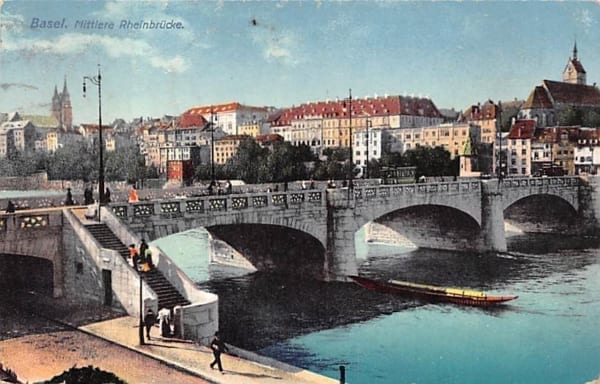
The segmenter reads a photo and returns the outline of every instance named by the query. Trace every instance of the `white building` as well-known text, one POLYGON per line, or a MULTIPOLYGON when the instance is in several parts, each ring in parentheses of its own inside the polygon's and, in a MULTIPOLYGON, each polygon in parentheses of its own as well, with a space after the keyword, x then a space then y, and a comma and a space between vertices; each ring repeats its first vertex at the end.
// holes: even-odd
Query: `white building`
POLYGON ((368 162, 372 160, 380 160, 383 146, 382 141, 382 137, 383 131, 379 129, 368 129, 368 135, 366 130, 353 133, 353 160, 356 167, 360 169, 359 178, 364 176, 368 162))

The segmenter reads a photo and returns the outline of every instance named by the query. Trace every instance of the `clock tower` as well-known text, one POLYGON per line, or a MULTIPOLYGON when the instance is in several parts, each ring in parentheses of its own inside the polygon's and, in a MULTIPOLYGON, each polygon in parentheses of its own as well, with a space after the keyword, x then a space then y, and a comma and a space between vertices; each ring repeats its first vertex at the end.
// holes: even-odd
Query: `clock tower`
POLYGON ((577 47, 575 42, 572 56, 569 60, 563 72, 563 82, 575 84, 586 85, 586 72, 581 63, 578 59, 577 54, 577 47))

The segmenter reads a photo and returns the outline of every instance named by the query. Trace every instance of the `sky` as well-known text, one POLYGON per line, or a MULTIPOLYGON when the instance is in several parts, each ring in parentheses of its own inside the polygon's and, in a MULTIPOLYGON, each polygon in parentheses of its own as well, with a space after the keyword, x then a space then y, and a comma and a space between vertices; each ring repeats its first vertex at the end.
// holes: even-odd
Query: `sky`
POLYGON ((112 122, 115 118, 157 117, 180 114, 195 106, 235 102, 255 106, 289 107, 307 102, 347 98, 351 88, 353 98, 393 95, 430 97, 438 108, 464 109, 469 105, 488 100, 526 99, 533 88, 545 79, 560 80, 576 40, 579 58, 587 72, 588 85, 600 80, 600 0, 584 2, 496 1, 186 1, 0 1, 0 112, 49 115, 55 85, 61 92, 65 76, 71 98, 75 123, 95 123, 98 118, 98 87, 88 81, 86 97, 82 93, 82 78, 97 76, 99 64, 102 76, 102 122, 112 122), (180 27, 139 29, 124 26, 141 22, 180 27))

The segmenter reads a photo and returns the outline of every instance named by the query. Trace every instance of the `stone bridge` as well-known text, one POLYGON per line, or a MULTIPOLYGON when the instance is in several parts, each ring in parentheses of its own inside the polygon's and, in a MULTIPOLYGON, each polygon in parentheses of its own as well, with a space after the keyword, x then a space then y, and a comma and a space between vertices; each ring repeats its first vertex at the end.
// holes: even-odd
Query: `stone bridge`
MULTIPOLYGON (((523 228, 534 231, 555 231, 593 235, 599 226, 600 201, 597 196, 599 178, 559 177, 555 178, 520 178, 499 180, 465 180, 438 183, 356 186, 352 191, 347 188, 303 190, 283 192, 252 192, 228 195, 160 198, 133 203, 113 202, 106 213, 112 215, 138 236, 151 240, 199 227, 206 228, 214 237, 226 242, 241 253, 259 269, 281 269, 328 279, 339 279, 357 272, 354 238, 357 231, 367 223, 374 221, 389 227, 421 247, 444 249, 506 252, 505 221, 520 223, 531 221, 523 228), (553 225, 546 225, 542 220, 555 221, 553 225)), ((18 202, 20 206, 45 208, 0 215, 0 254, 29 256, 49 260, 54 266, 51 278, 60 282, 63 273, 61 265, 63 217, 59 208, 50 208, 55 203, 47 198, 33 199, 18 202)), ((55 284, 53 293, 58 294, 61 288, 55 284)))
MULTIPOLYGON (((267 193, 263 192, 111 204, 112 212, 139 236, 152 240, 194 228, 204 227, 215 237, 227 242, 243 254, 259 269, 281 268, 327 279, 338 279, 357 272, 354 239, 355 233, 368 222, 377 221, 406 236, 418 246, 443 249, 486 251, 506 251, 505 214, 518 204, 536 206, 539 212, 533 212, 533 216, 558 208, 555 217, 568 217, 571 231, 591 233, 598 227, 598 202, 596 196, 596 179, 584 180, 577 177, 531 178, 496 180, 469 180, 450 182, 398 185, 365 185, 349 190, 348 188, 267 193)), ((523 217, 526 210, 521 209, 515 216, 523 217)))

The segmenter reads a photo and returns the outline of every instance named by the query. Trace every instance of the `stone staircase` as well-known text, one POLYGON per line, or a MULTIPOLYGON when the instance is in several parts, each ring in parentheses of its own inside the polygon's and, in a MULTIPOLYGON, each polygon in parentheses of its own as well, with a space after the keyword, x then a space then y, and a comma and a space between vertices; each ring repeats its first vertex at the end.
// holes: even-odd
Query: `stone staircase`
MULTIPOLYGON (((181 295, 177 290, 156 267, 148 272, 138 272, 158 297, 158 309, 164 308, 171 309, 175 306, 180 305, 187 305, 191 303, 181 295)), ((106 224, 97 224, 89 224, 85 226, 88 230, 101 245, 104 248, 115 250, 127 261, 129 253, 128 247, 120 241, 120 240, 110 229, 106 224)))

